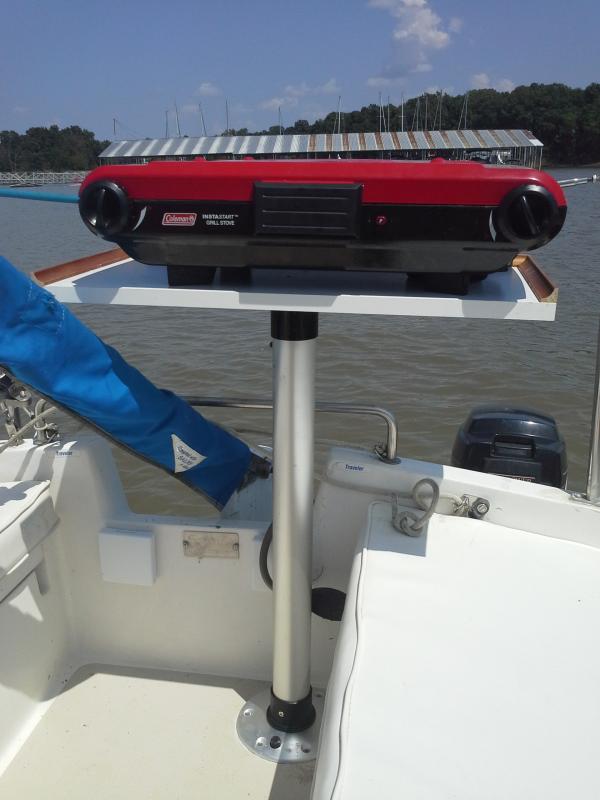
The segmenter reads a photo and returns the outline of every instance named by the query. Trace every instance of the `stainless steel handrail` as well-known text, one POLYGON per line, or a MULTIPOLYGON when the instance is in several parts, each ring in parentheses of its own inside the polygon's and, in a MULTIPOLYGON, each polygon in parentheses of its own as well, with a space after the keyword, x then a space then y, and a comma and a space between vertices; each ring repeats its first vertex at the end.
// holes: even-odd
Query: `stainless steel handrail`
POLYGON ((599 328, 598 344, 596 356, 596 367, 595 388, 590 445, 590 449, 588 469, 587 492, 587 498, 591 503, 600 504, 600 330, 599 328))
MULTIPOLYGON (((386 443, 383 448, 377 448, 376 452, 380 459, 388 463, 397 463, 398 428, 394 415, 389 411, 381 407, 366 405, 346 404, 326 402, 316 402, 316 411, 326 413, 355 414, 379 417, 385 421, 387 429, 387 436, 386 443)), ((183 399, 193 406, 203 407, 232 408, 256 410, 269 410, 273 408, 272 400, 262 399, 221 398, 184 395, 183 399)))
POLYGON ((574 186, 583 185, 590 183, 595 183, 599 182, 599 177, 596 173, 592 175, 584 178, 574 178, 561 180, 557 181, 559 185, 563 188, 569 188, 574 186))

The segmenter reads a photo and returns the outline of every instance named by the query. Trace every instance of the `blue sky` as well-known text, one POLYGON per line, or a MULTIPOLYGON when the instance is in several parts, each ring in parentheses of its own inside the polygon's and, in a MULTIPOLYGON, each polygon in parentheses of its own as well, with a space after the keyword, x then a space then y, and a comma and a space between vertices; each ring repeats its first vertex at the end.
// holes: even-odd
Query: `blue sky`
MULTIPOLYGON (((578 87, 600 79, 600 4, 598 0, 473 2, 465 0, 257 0, 220 0, 188 2, 181 0, 127 0, 92 3, 87 0, 1 1, 2 43, 0 50, 0 128, 22 131, 33 125, 77 124, 95 131, 100 138, 112 138, 113 117, 119 119, 118 138, 165 135, 165 110, 179 104, 182 133, 201 134, 198 103, 202 103, 209 134, 225 128, 225 97, 229 101, 231 127, 256 129, 277 123, 279 106, 284 125, 303 117, 312 120, 336 108, 339 94, 345 111, 378 101, 379 92, 397 104, 403 92, 408 98, 433 87, 456 93, 492 85, 502 89, 533 82, 561 82, 578 87)), ((171 134, 175 132, 175 118, 170 111, 171 134)))

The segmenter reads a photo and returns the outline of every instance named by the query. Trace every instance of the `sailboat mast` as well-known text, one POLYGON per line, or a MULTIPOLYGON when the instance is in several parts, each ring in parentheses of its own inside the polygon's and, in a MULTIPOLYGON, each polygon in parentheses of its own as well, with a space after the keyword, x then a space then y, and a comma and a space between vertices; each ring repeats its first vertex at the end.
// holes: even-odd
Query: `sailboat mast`
POLYGON ((417 97, 415 109, 413 117, 412 130, 419 130, 420 118, 420 102, 421 98, 417 97))
POLYGON ((181 137, 180 123, 179 118, 178 110, 176 101, 174 101, 174 106, 175 110, 176 120, 177 129, 178 137, 181 137))
POLYGON ((204 136, 207 136, 207 132, 203 112, 202 106, 199 102, 198 106, 201 119, 202 127, 204 136))

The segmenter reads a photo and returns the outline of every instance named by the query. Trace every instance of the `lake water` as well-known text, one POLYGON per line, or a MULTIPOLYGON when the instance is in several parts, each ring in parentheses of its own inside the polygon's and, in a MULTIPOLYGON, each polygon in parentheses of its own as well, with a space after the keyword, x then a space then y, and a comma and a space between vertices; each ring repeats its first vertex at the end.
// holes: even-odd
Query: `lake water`
MULTIPOLYGON (((585 485, 600 304, 600 187, 592 185, 567 190, 569 210, 565 227, 557 239, 536 254, 536 259, 560 287, 557 320, 550 323, 532 322, 321 315, 318 346, 317 397, 322 400, 383 405, 393 411, 398 418, 400 455, 448 464, 455 433, 473 405, 489 402, 528 406, 555 416, 569 448, 569 488, 582 489, 585 485)), ((271 357, 268 314, 110 306, 72 306, 77 315, 157 384, 181 393, 250 397, 271 394, 271 357)), ((91 235, 80 221, 76 206, 0 199, 0 253, 23 270, 32 270, 108 249, 111 245, 91 235)), ((162 472, 119 452, 117 457, 132 508, 145 512, 190 514, 207 511, 202 500, 162 472)), ((370 446, 383 438, 383 430, 375 421, 326 414, 317 416, 317 469, 321 467, 327 447, 336 442, 370 446)), ((270 443, 270 416, 267 412, 210 412, 211 417, 235 428, 254 443, 270 443)), ((553 171, 558 178, 586 175, 586 170, 553 171)), ((62 420, 63 431, 73 432, 77 425, 71 420, 62 420)), ((60 187, 65 194, 75 194, 77 187, 60 187)))

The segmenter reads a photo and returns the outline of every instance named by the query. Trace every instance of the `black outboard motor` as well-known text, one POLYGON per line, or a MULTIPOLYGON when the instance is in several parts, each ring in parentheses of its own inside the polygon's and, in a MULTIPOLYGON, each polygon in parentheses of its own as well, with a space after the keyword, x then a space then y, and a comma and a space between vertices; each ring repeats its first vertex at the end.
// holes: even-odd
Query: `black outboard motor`
POLYGON ((555 420, 550 416, 526 409, 494 406, 482 406, 473 409, 457 434, 452 453, 452 465, 459 467, 562 488, 567 486, 567 462, 566 445, 558 430, 555 420))

